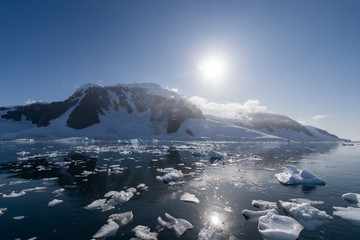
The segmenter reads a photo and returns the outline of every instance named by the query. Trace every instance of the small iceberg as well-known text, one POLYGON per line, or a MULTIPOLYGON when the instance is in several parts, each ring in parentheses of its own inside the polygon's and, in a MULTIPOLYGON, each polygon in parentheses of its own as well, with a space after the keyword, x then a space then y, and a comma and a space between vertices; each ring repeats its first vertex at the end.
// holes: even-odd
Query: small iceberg
POLYGON ((111 219, 109 219, 107 224, 104 225, 99 229, 97 233, 93 235, 93 238, 98 238, 111 237, 115 236, 119 227, 120 226, 111 219))
POLYGON ((132 211, 128 211, 130 212, 126 212, 119 214, 113 214, 108 217, 113 220, 119 224, 120 225, 125 225, 129 223, 133 219, 133 215, 132 211))
POLYGON ((25 195, 26 193, 27 192, 23 190, 19 192, 12 191, 10 194, 3 194, 2 197, 5 198, 13 198, 25 195))
POLYGON ((274 209, 268 209, 259 211, 255 211, 246 209, 241 212, 245 218, 246 219, 257 218, 261 216, 263 216, 269 213, 270 212, 277 213, 275 214, 279 213, 274 209))
POLYGON ((119 191, 121 192, 116 192, 106 204, 111 205, 116 205, 125 202, 129 201, 134 195, 134 193, 132 192, 119 191))
POLYGON ((207 150, 205 152, 210 160, 215 160, 224 158, 223 157, 223 155, 211 149, 207 150))
POLYGON ((157 169, 158 173, 159 172, 167 173, 163 176, 157 176, 156 179, 160 180, 166 183, 173 182, 171 181, 176 181, 183 177, 182 171, 181 170, 177 170, 173 168, 167 168, 163 169, 157 169))
POLYGON ((204 227, 202 228, 198 234, 198 240, 211 240, 222 239, 221 236, 224 230, 223 226, 220 220, 217 216, 213 215, 206 223, 204 227))
POLYGON ((181 201, 190 202, 192 202, 198 204, 200 203, 199 199, 194 195, 186 192, 186 193, 183 194, 180 198, 181 201))
POLYGON ((358 204, 356 205, 360 206, 360 194, 352 193, 345 193, 347 194, 343 194, 342 197, 345 200, 352 204, 358 204))
POLYGON ((0 208, 0 216, 4 214, 4 212, 8 209, 6 208, 0 208))
POLYGON ((106 201, 106 199, 99 199, 92 202, 92 203, 84 207, 85 209, 90 210, 94 210, 101 209, 103 208, 106 201))
POLYGON ((358 226, 360 226, 360 208, 348 207, 347 208, 343 207, 337 207, 333 206, 334 210, 333 215, 337 216, 341 218, 345 219, 358 226))
POLYGON ((16 216, 12 218, 15 220, 21 220, 25 218, 25 216, 16 216))
POLYGON ((151 232, 149 227, 141 225, 139 225, 132 229, 132 230, 137 238, 137 239, 148 240, 157 240, 158 233, 156 232, 151 232))
POLYGON ((176 218, 172 216, 167 213, 165 213, 165 217, 171 221, 165 221, 160 217, 158 217, 158 228, 160 231, 164 229, 166 227, 170 229, 172 228, 178 236, 179 236, 183 235, 186 230, 194 228, 193 227, 193 225, 191 223, 184 219, 178 218, 176 218))
POLYGON ((290 202, 280 201, 280 203, 286 213, 292 217, 299 221, 299 223, 307 229, 310 230, 315 230, 317 226, 322 225, 324 220, 329 220, 333 219, 333 217, 329 215, 324 211, 320 211, 320 210, 314 207, 313 207, 308 203, 296 203, 290 202))
POLYGON ((255 207, 262 209, 277 209, 277 204, 276 202, 272 202, 261 200, 253 200, 251 204, 255 207))
POLYGON ((293 166, 289 165, 287 165, 283 173, 279 173, 275 174, 275 176, 279 182, 285 185, 297 185, 301 184, 308 185, 325 185, 325 181, 318 177, 307 169, 304 169, 300 170, 293 166))
POLYGON ((261 234, 267 239, 280 240, 294 240, 298 239, 300 233, 303 229, 303 226, 294 219, 290 217, 286 216, 281 216, 276 214, 270 211, 268 214, 259 218, 258 229, 261 234))
POLYGON ((63 200, 53 199, 55 200, 50 201, 48 204, 49 207, 52 207, 59 204, 63 202, 63 200))

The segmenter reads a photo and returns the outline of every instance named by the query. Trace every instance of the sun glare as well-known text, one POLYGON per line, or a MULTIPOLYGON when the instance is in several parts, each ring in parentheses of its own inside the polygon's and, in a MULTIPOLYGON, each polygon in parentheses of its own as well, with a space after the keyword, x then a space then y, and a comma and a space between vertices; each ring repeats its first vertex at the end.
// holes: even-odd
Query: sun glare
POLYGON ((226 62, 223 58, 216 56, 212 56, 204 59, 199 63, 198 68, 201 73, 206 81, 209 81, 215 83, 219 81, 223 80, 227 73, 228 69, 226 62))

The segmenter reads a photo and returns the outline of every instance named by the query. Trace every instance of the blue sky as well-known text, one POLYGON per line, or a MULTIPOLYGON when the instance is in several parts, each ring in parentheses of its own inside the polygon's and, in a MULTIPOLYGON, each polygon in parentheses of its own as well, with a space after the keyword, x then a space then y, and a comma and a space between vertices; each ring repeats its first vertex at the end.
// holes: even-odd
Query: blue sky
POLYGON ((323 128, 342 137, 360 140, 360 51, 360 1, 334 1, 330 0, 280 1, 208 1, 167 1, 144 0, 120 1, 35 1, 2 0, 0 4, 0 72, 1 85, 0 92, 0 106, 23 104, 28 100, 40 100, 46 102, 63 100, 72 94, 77 87, 88 82, 112 85, 117 83, 154 82, 164 87, 175 88, 183 95, 200 97, 206 112, 217 107, 224 109, 234 107, 240 110, 249 105, 272 112, 287 115, 301 122, 323 128), (216 84, 205 82, 198 69, 199 61, 211 55, 223 56, 229 67, 228 74, 216 84))

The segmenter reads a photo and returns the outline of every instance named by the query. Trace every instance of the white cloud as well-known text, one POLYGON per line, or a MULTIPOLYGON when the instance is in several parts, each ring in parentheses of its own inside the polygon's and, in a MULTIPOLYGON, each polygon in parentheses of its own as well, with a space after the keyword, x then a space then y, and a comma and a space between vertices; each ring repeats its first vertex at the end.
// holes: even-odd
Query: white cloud
POLYGON ((261 106, 259 100, 248 100, 242 104, 237 102, 220 103, 208 101, 207 99, 195 96, 188 99, 196 105, 206 114, 212 114, 217 116, 224 117, 232 118, 236 116, 238 113, 246 112, 244 113, 262 112, 266 112, 267 110, 267 106, 261 106))
POLYGON ((173 92, 178 93, 178 89, 176 88, 171 88, 167 87, 164 89, 166 89, 173 92))
POLYGON ((29 99, 25 101, 24 104, 27 105, 33 104, 36 103, 40 103, 43 101, 39 100, 35 100, 29 99))
POLYGON ((311 117, 313 121, 314 120, 319 120, 325 118, 329 117, 327 116, 329 115, 316 115, 311 117))

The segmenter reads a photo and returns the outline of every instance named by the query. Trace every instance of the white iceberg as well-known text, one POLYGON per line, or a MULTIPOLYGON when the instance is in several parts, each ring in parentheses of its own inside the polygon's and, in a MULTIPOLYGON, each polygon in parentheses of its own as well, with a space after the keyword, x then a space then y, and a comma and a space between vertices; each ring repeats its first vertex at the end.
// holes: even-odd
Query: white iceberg
POLYGON ((119 214, 113 214, 109 216, 109 218, 115 221, 120 225, 125 225, 129 223, 133 219, 133 215, 132 211, 128 211, 130 212, 126 212, 119 214))
POLYGON ((279 182, 285 185, 296 185, 300 184, 311 185, 325 185, 325 181, 318 177, 307 169, 304 169, 300 170, 293 166, 289 165, 287 165, 283 173, 279 173, 275 174, 275 176, 279 182))
POLYGON ((163 182, 168 183, 172 181, 176 181, 183 177, 182 171, 181 170, 177 170, 173 168, 167 168, 163 169, 157 169, 158 172, 162 172, 167 173, 163 176, 157 176, 156 179, 163 181, 163 182))
POLYGON ((159 223, 158 229, 162 230, 165 226, 166 227, 170 229, 172 228, 178 236, 179 236, 183 235, 186 230, 194 228, 193 227, 193 225, 191 223, 184 219, 178 218, 176 218, 172 216, 167 213, 165 213, 165 217, 171 221, 165 221, 160 217, 158 217, 158 225, 159 223))
POLYGON ((106 201, 106 199, 99 199, 92 202, 92 203, 84 207, 85 209, 90 210, 94 210, 101 209, 103 208, 106 201))
POLYGON ((16 216, 12 218, 15 220, 21 220, 25 218, 25 216, 16 216))
POLYGON ((51 207, 59 204, 63 202, 63 200, 53 199, 55 200, 50 201, 48 204, 49 207, 51 207))
POLYGON ((345 193, 347 194, 343 194, 342 197, 345 200, 352 204, 356 204, 360 205, 359 202, 360 204, 360 194, 352 193, 345 193))
POLYGON ((151 232, 149 227, 141 225, 139 225, 134 228, 134 229, 131 230, 135 233, 135 235, 138 239, 149 240, 157 240, 158 233, 156 232, 151 232))
POLYGON ((340 217, 344 219, 348 220, 354 224, 360 226, 360 208, 348 207, 347 208, 343 207, 337 207, 333 206, 334 210, 333 215, 340 217))
POLYGON ((180 198, 181 201, 191 202, 199 204, 200 202, 198 198, 194 195, 186 192, 187 193, 182 194, 182 196, 180 198))
POLYGON ((137 191, 137 189, 132 187, 129 188, 125 190, 128 192, 136 193, 137 191))
POLYGON ((280 240, 294 240, 298 238, 300 233, 303 229, 303 226, 294 219, 290 217, 286 216, 281 216, 271 212, 268 213, 268 214, 259 218, 258 229, 261 234, 267 239, 280 240))
POLYGON ((134 195, 133 192, 129 192, 122 191, 115 193, 111 198, 106 204, 111 205, 116 205, 121 203, 126 202, 131 199, 134 195))
POLYGON ((323 224, 323 221, 333 219, 332 216, 328 215, 325 211, 321 211, 317 208, 313 207, 308 203, 295 203, 291 202, 279 201, 285 212, 289 215, 297 220, 303 226, 307 229, 310 230, 315 230, 317 226, 323 224))
POLYGON ((318 200, 313 200, 302 198, 291 198, 293 199, 289 199, 289 201, 297 203, 308 203, 312 205, 320 205, 324 204, 324 201, 318 200))
POLYGON ((55 194, 56 196, 60 196, 65 189, 64 188, 60 188, 58 189, 53 191, 52 194, 55 194))
POLYGON ((12 191, 10 194, 3 194, 2 197, 5 198, 13 198, 25 195, 26 193, 27 192, 23 190, 19 192, 12 191))
POLYGON ((253 200, 251 204, 255 207, 262 209, 277 209, 277 203, 275 202, 266 201, 262 200, 253 200))
POLYGON ((107 224, 103 225, 98 231, 97 233, 93 235, 93 238, 98 238, 111 237, 115 236, 119 227, 119 225, 111 219, 109 219, 107 224))
POLYGON ((119 192, 117 191, 110 191, 103 196, 107 198, 111 197, 117 193, 119 192))
POLYGON ((4 212, 8 209, 6 208, 0 208, 0 216, 4 214, 4 212))
POLYGON ((279 213, 274 209, 268 209, 259 211, 255 211, 246 209, 241 212, 245 218, 246 219, 257 218, 261 216, 263 216, 269 213, 270 212, 277 213, 275 214, 279 213))

